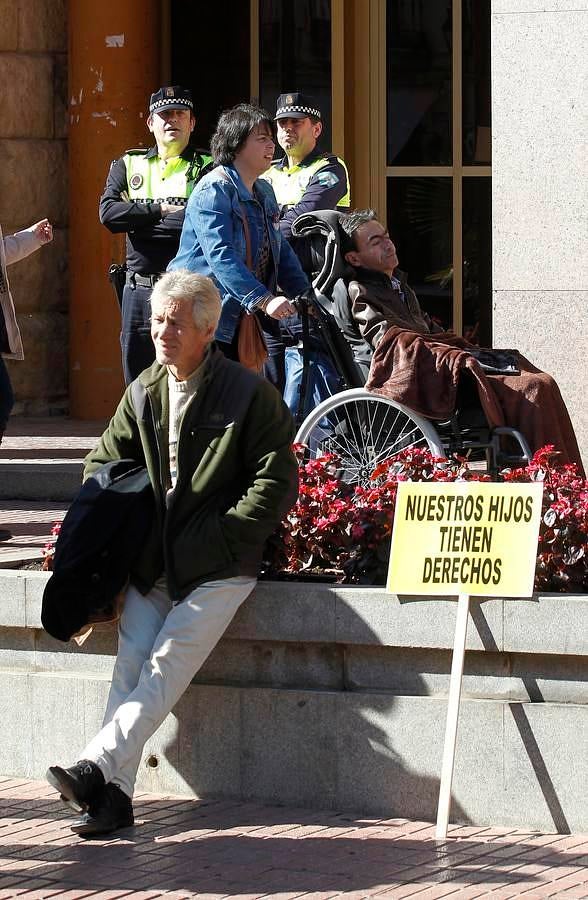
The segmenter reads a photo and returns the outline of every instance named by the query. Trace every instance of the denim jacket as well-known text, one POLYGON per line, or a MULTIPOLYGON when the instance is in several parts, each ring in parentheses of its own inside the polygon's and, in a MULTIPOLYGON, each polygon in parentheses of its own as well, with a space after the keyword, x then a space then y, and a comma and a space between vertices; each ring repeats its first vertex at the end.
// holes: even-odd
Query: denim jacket
POLYGON ((280 290, 293 297, 307 289, 309 282, 288 242, 283 239, 279 226, 279 211, 272 187, 265 180, 257 179, 254 186, 255 195, 250 194, 234 166, 218 167, 202 178, 191 195, 187 205, 178 253, 170 263, 168 269, 184 268, 211 277, 219 289, 222 300, 222 312, 216 335, 217 340, 231 342, 243 308, 251 310, 279 284, 280 290), (243 209, 246 210, 251 238, 251 250, 254 269, 263 236, 263 228, 267 226, 273 262, 273 271, 267 285, 260 283, 246 265, 246 246, 243 225, 243 209), (223 178, 222 170, 230 180, 223 178))

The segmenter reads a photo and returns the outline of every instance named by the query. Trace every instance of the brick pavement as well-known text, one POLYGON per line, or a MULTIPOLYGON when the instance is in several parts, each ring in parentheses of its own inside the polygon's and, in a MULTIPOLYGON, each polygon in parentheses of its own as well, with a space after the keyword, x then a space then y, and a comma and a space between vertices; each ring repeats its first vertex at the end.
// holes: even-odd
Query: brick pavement
POLYGON ((201 900, 254 900, 260 898, 323 900, 336 897, 357 900, 413 897, 422 900, 441 897, 458 898, 588 898, 588 836, 547 834, 500 828, 450 827, 448 840, 436 843, 431 823, 361 817, 347 813, 276 807, 253 802, 203 801, 143 794, 136 798, 137 825, 108 838, 84 842, 68 829, 70 814, 45 782, 0 777, 0 900, 11 897, 110 900, 123 897, 135 900, 197 898, 201 900))
MULTIPOLYGON (((313 811, 230 801, 199 801, 143 794, 136 799, 137 825, 108 839, 84 842, 67 828, 70 815, 46 783, 0 777, 0 900, 13 897, 112 900, 123 896, 135 900, 195 898, 202 900, 269 898, 319 900, 337 897, 358 900, 414 897, 423 900, 430 898, 588 898, 588 836, 567 836, 497 828, 451 827, 448 840, 436 843, 431 823, 360 817, 345 813, 313 811)), ((63 420, 13 420, 0 452, 0 459, 54 460, 81 459, 103 428, 95 423, 79 423, 63 420)), ((0 525, 7 524, 15 534, 11 541, 0 545, 0 567, 38 556, 53 523, 64 515, 66 503, 0 500, 0 525)))

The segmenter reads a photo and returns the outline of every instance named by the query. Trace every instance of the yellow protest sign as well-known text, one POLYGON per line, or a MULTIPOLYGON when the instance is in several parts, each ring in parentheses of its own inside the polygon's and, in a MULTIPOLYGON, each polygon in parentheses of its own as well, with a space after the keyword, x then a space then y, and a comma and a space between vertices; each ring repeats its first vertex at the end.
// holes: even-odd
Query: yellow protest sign
POLYGON ((464 593, 474 596, 528 597, 532 595, 543 488, 541 483, 515 483, 503 484, 483 482, 423 483, 401 482, 398 487, 387 586, 388 592, 421 595, 454 595, 464 593))

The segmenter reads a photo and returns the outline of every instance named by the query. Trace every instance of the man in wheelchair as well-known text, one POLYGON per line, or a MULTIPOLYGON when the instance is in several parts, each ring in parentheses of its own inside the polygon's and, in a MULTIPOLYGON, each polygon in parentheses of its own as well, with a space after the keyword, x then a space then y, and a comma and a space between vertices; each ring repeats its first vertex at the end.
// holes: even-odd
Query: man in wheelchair
MULTIPOLYGON (((517 351, 484 350, 450 332, 444 332, 421 307, 403 272, 399 270, 395 246, 373 210, 357 210, 348 214, 316 213, 323 235, 326 222, 333 232, 326 242, 337 243, 340 249, 325 261, 323 271, 313 282, 323 300, 322 307, 329 308, 340 332, 351 347, 356 366, 361 373, 368 391, 406 406, 425 419, 438 423, 455 420, 456 411, 466 406, 480 408, 490 429, 521 432, 532 453, 545 444, 553 444, 560 453, 560 462, 573 462, 584 472, 571 420, 558 387, 552 377, 536 368, 517 351), (331 304, 324 303, 327 294, 331 304)), ((314 233, 307 215, 296 222, 292 232, 301 235, 314 233)))
POLYGON ((439 332, 444 330, 434 323, 427 313, 423 311, 414 292, 407 283, 405 273, 398 269, 398 259, 395 246, 385 228, 377 219, 374 210, 358 210, 340 217, 340 225, 344 235, 343 243, 344 259, 355 271, 348 285, 351 316, 360 333, 374 350, 390 326, 394 325, 424 334, 439 332))

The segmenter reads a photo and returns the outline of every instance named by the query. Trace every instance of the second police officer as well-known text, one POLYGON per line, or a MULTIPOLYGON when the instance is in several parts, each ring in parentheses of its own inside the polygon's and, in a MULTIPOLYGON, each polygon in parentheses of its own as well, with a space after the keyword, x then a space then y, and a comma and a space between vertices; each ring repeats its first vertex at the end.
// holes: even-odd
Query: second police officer
POLYGON ((323 209, 334 209, 347 210, 350 205, 350 189, 347 169, 342 159, 319 148, 319 139, 323 128, 321 112, 316 100, 309 95, 299 92, 281 93, 278 99, 275 119, 277 124, 277 140, 285 155, 273 164, 263 177, 272 184, 280 209, 280 227, 284 238, 291 239, 291 225, 299 215, 323 209))
POLYGON ((129 383, 154 361, 155 353, 150 333, 150 297, 153 286, 177 252, 186 203, 195 185, 210 167, 211 156, 190 146, 190 138, 196 123, 191 92, 179 85, 162 87, 150 96, 147 125, 156 143, 149 149, 131 149, 112 163, 99 207, 100 220, 112 233, 126 233, 126 275, 121 301, 121 349, 125 383, 129 383))
MULTIPOLYGON (((300 91, 279 94, 275 118, 277 125, 277 140, 286 156, 274 162, 269 170, 262 176, 272 184, 280 209, 280 227, 283 236, 296 246, 291 233, 292 224, 300 215, 328 209, 349 210, 351 197, 349 178, 346 166, 342 159, 320 149, 319 142, 323 125, 320 107, 313 97, 300 91)), ((285 379, 284 399, 293 414, 303 417, 320 402, 341 389, 340 379, 325 349, 315 321, 311 315, 309 322, 310 330, 305 355, 303 350, 301 321, 299 317, 293 317, 283 323, 282 333, 285 379), (306 357, 308 372, 306 396, 302 407, 299 403, 306 357)))

